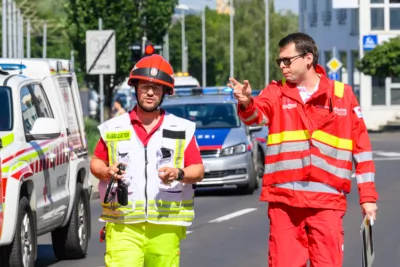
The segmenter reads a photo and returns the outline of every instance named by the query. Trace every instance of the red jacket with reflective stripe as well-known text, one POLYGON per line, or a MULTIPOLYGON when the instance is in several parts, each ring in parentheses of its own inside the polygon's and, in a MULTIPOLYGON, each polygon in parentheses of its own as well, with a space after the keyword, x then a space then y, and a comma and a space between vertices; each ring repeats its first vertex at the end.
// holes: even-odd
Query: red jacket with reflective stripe
POLYGON ((271 83, 262 91, 260 95, 252 99, 246 110, 239 106, 238 113, 243 122, 249 125, 269 125, 269 130, 267 154, 265 160, 265 170, 261 200, 271 202, 281 202, 292 206, 346 210, 346 196, 351 190, 353 159, 355 164, 357 184, 360 198, 360 204, 367 202, 376 202, 378 198, 374 182, 375 168, 372 156, 372 151, 366 127, 363 120, 361 110, 351 87, 340 82, 329 80, 326 76, 324 69, 318 65, 317 72, 321 74, 321 78, 318 89, 305 104, 301 98, 296 85, 283 81, 271 83))

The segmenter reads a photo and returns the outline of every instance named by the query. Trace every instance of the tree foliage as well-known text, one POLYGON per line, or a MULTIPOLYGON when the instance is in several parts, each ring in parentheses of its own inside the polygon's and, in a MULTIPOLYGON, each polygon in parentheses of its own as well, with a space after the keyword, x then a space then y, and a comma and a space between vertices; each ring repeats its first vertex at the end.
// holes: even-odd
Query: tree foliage
POLYGON ((379 45, 374 49, 366 53, 362 59, 357 62, 356 67, 362 72, 367 75, 379 77, 400 77, 400 37, 396 37, 398 38, 393 38, 379 45))
MULTIPOLYGON (((249 79, 254 88, 264 88, 265 84, 265 11, 264 0, 249 0, 247 1, 236 1, 235 6, 234 29, 234 69, 235 77, 240 80, 249 79)), ((230 71, 229 30, 229 15, 218 14, 215 10, 206 9, 206 47, 207 85, 225 85, 228 80, 230 71)), ((297 31, 298 17, 291 12, 281 14, 274 11, 273 1, 270 1, 270 31, 269 36, 270 46, 269 50, 270 54, 270 61, 269 65, 270 73, 270 79, 281 79, 281 73, 274 60, 278 55, 279 51, 278 44, 279 40, 289 33, 297 31)), ((189 73, 201 81, 202 73, 202 54, 201 17, 196 14, 186 16, 185 24, 186 30, 186 39, 188 43, 189 63, 188 69, 189 73)), ((169 32, 170 40, 170 60, 175 70, 180 72, 181 68, 181 25, 179 22, 173 26, 169 32)))
MULTIPOLYGON (((103 29, 113 29, 116 33, 116 75, 105 75, 104 79, 106 102, 109 106, 111 99, 112 89, 117 85, 124 81, 133 66, 133 62, 131 62, 131 51, 129 48, 133 43, 140 42, 143 35, 145 32, 148 39, 154 42, 160 42, 168 29, 177 0, 148 0, 144 1, 132 0, 68 0, 65 7, 68 14, 68 34, 73 47, 76 52, 76 59, 79 67, 82 72, 86 72, 86 45, 85 38, 87 30, 98 30, 98 19, 102 17, 103 23, 103 29), (111 77, 113 81, 111 84, 111 77)), ((97 85, 98 75, 92 76, 85 76, 85 81, 92 81, 97 85)))

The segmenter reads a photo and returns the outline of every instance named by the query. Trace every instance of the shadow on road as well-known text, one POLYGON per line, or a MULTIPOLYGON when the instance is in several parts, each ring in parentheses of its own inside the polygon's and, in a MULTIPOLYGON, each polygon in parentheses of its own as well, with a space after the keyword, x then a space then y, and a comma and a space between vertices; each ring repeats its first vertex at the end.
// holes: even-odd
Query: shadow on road
POLYGON ((42 245, 38 245, 38 254, 37 259, 35 263, 35 267, 47 267, 57 263, 57 260, 53 252, 53 249, 51 244, 46 244, 42 245))

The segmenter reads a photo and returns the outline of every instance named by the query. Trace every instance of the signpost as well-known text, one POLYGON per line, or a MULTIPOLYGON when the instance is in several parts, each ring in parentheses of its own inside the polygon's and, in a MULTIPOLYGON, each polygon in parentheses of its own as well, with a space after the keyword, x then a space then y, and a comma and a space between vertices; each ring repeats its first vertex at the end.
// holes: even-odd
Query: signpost
POLYGON ((369 51, 374 49, 378 44, 378 39, 377 35, 364 35, 363 38, 363 50, 365 51, 369 51))
POLYGON ((104 120, 104 85, 103 74, 116 74, 116 53, 115 30, 102 30, 102 20, 100 17, 99 22, 99 30, 90 30, 86 31, 86 68, 87 74, 92 75, 99 75, 99 83, 100 105, 100 122, 102 123, 104 120))
POLYGON ((327 66, 330 70, 329 74, 329 78, 333 80, 339 80, 339 74, 338 72, 343 65, 341 61, 336 57, 336 50, 335 48, 333 49, 332 58, 328 61, 327 66))

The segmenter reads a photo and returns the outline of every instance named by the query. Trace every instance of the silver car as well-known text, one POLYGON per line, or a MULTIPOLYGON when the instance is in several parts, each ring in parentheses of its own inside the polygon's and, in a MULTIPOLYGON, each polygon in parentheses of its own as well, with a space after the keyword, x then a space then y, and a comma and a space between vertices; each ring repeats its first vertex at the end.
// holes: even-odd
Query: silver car
POLYGON ((190 120, 196 123, 196 129, 195 136, 200 149, 205 169, 204 179, 198 183, 199 187, 219 186, 230 185, 236 185, 240 193, 247 194, 252 194, 255 189, 259 186, 259 181, 263 174, 264 170, 264 162, 266 151, 265 138, 269 130, 265 131, 265 127, 249 127, 242 123, 237 114, 237 107, 236 100, 232 97, 230 93, 219 90, 209 93, 205 88, 197 88, 191 92, 182 92, 170 97, 166 97, 163 103, 162 108, 168 112, 180 117, 190 120))

